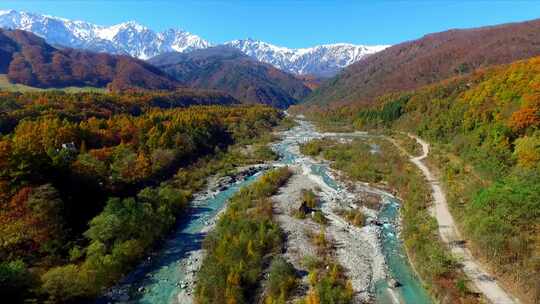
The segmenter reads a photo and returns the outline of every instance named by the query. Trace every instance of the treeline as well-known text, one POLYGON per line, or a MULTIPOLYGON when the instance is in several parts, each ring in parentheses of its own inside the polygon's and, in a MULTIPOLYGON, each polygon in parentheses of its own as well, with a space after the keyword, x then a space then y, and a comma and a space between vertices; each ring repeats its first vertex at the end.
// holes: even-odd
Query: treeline
MULTIPOLYGON (((130 268, 152 245, 169 231, 194 190, 201 185, 204 175, 212 173, 206 169, 201 172, 192 167, 188 173, 184 168, 209 155, 218 155, 227 163, 227 157, 221 157, 231 145, 250 142, 266 133, 281 120, 281 115, 277 110, 262 106, 194 106, 186 108, 175 108, 175 98, 168 95, 135 93, 131 95, 68 94, 55 93, 3 94, 2 135, 0 141, 0 294, 13 302, 32 299, 40 301, 79 301, 94 297, 106 287, 124 275, 130 268), (164 109, 150 106, 157 99, 171 105, 172 109, 164 109)), ((200 166, 217 166, 210 161, 204 161, 200 166)))
POLYGON ((203 245, 207 252, 200 270, 197 276, 197 285, 195 296, 198 303, 253 303, 257 286, 270 255, 279 253, 283 245, 283 233, 279 226, 273 219, 272 202, 269 198, 287 181, 291 174, 288 168, 284 167, 269 172, 252 184, 243 188, 234 196, 229 201, 226 212, 220 218, 215 229, 205 238, 203 245))
POLYGON ((339 123, 354 126, 359 129, 391 127, 414 132, 435 144, 434 162, 441 168, 452 210, 467 237, 472 240, 473 249, 494 267, 500 276, 526 300, 536 303, 540 298, 540 265, 538 261, 538 250, 540 243, 540 158, 540 80, 537 76, 540 71, 540 58, 533 58, 508 65, 477 71, 470 76, 451 79, 438 84, 405 93, 384 96, 379 99, 380 105, 374 108, 338 109, 312 113, 322 124, 332 128, 339 123))
POLYGON ((0 134, 6 134, 11 133, 20 120, 31 117, 36 117, 49 113, 56 114, 59 118, 71 121, 82 121, 93 117, 106 119, 118 114, 126 114, 137 116, 150 109, 156 107, 164 109, 183 107, 194 105, 230 105, 238 103, 235 99, 228 95, 215 91, 205 90, 180 89, 172 92, 156 91, 149 92, 131 91, 120 93, 112 93, 106 94, 95 92, 67 93, 62 91, 32 92, 23 93, 15 92, 0 92, 0 134))

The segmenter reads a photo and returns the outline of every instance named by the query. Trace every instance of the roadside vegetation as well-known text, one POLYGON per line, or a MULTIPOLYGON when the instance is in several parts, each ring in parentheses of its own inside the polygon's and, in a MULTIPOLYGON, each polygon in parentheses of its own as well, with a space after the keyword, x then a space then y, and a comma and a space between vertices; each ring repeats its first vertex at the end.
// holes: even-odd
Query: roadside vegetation
POLYGON ((409 136, 405 133, 397 132, 387 132, 389 137, 397 143, 399 147, 403 148, 409 155, 414 157, 422 155, 422 146, 413 138, 409 136))
MULTIPOLYGON (((438 238, 436 221, 430 215, 428 209, 431 199, 430 191, 423 177, 404 155, 400 154, 396 147, 388 141, 381 139, 370 142, 356 139, 352 142, 345 144, 329 140, 313 141, 310 145, 319 147, 320 155, 331 162, 332 167, 343 172, 350 178, 354 180, 373 183, 380 187, 391 189, 395 189, 403 201, 402 208, 403 229, 402 234, 407 251, 416 269, 432 294, 439 299, 450 299, 451 303, 460 302, 473 303, 477 301, 474 295, 470 293, 463 284, 463 277, 456 263, 450 256, 438 238), (373 154, 372 145, 377 144, 380 148, 379 152, 373 154)), ((362 214, 356 210, 351 211, 343 210, 337 212, 354 225, 362 225, 364 220, 362 214)))
POLYGON ((271 138, 268 133, 282 118, 277 110, 262 106, 196 106, 180 108, 175 105, 185 105, 178 93, 161 95, 157 93, 101 94, 94 93, 34 92, 30 93, 0 93, 0 133, 0 295, 8 302, 36 301, 41 302, 80 302, 94 298, 131 270, 148 251, 160 243, 186 209, 193 193, 201 189, 210 174, 228 174, 237 166, 274 158, 275 154, 264 147, 271 138), (166 105, 166 109, 151 105, 155 103, 166 105), (255 147, 246 152, 247 145, 255 147))
MULTIPOLYGON (((220 218, 216 227, 204 240, 204 247, 207 252, 197 277, 197 287, 195 293, 197 303, 252 303, 265 266, 269 264, 269 256, 279 254, 283 245, 283 233, 279 226, 273 219, 272 202, 270 198, 288 179, 292 173, 285 167, 268 172, 257 181, 250 185, 243 188, 229 200, 226 212, 220 218)), ((281 272, 282 265, 274 265, 274 272, 281 272)), ((290 287, 286 286, 272 286, 279 289, 283 287, 285 295, 290 287)))

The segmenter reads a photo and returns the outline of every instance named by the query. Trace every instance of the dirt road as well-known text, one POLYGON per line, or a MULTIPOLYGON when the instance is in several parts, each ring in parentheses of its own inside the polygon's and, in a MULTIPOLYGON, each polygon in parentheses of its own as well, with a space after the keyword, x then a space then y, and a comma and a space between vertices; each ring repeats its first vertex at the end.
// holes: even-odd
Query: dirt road
POLYGON ((438 222, 438 227, 441 238, 449 247, 452 253, 463 265, 463 269, 465 273, 478 290, 483 294, 488 301, 495 304, 502 304, 519 303, 519 301, 502 289, 495 278, 488 273, 474 258, 471 253, 464 245, 465 243, 462 238, 451 214, 449 210, 446 198, 437 178, 432 173, 423 161, 429 155, 429 144, 416 136, 408 134, 422 146, 423 155, 416 157, 411 157, 410 161, 416 165, 422 172, 431 186, 434 203, 432 211, 434 216, 438 222))

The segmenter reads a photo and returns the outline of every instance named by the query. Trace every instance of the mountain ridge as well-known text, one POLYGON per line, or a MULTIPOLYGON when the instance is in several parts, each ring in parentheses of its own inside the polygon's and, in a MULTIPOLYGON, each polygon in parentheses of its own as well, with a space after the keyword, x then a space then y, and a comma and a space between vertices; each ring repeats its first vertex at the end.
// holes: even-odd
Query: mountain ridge
POLYGON ((374 98, 383 94, 413 89, 456 76, 467 74, 477 69, 507 63, 540 55, 540 19, 530 21, 497 25, 467 29, 455 29, 437 33, 428 34, 418 39, 397 44, 349 66, 333 79, 324 83, 306 100, 307 104, 350 103, 363 103, 368 104, 374 102, 374 98))
POLYGON ((336 74, 343 68, 368 56, 386 48, 388 46, 382 45, 372 46, 356 45, 348 43, 343 43, 325 44, 307 48, 289 48, 276 46, 262 41, 250 39, 228 41, 225 44, 239 49, 248 55, 263 62, 269 63, 283 70, 286 70, 298 75, 314 75, 322 77, 330 77, 336 74))
POLYGON ((13 10, 2 10, 0 14, 0 26, 9 28, 29 31, 43 38, 50 44, 74 48, 81 48, 97 52, 128 55, 144 60, 163 52, 177 51, 181 52, 211 46, 208 42, 198 36, 185 31, 172 29, 157 33, 134 21, 129 21, 110 26, 101 26, 83 21, 17 11, 13 10))
POLYGON ((178 87, 178 83, 163 72, 151 65, 138 59, 123 55, 113 55, 74 49, 58 49, 48 44, 45 40, 30 32, 19 30, 8 30, 0 29, 0 73, 6 74, 11 82, 42 88, 57 88, 71 86, 107 87, 111 90, 118 91, 129 89, 144 89, 171 90, 178 87))
POLYGON ((245 103, 262 103, 281 108, 285 108, 296 103, 301 99, 308 95, 311 90, 299 79, 292 75, 278 69, 269 64, 260 62, 246 55, 238 49, 226 46, 217 46, 210 48, 202 49, 187 53, 167 53, 152 58, 148 62, 164 71, 183 85, 196 88, 220 90, 225 92, 245 103))
MULTIPOLYGON (((178 29, 170 29, 160 32, 156 32, 134 21, 130 21, 110 26, 101 26, 88 22, 12 10, 0 10, 0 27, 27 30, 45 39, 49 44, 77 48, 81 48, 97 52, 105 52, 115 54, 125 54, 145 60, 161 54, 174 51, 179 52, 186 52, 210 47, 215 45, 194 34, 178 29)), ((223 44, 237 47, 252 57, 288 72, 301 75, 312 74, 319 77, 329 77, 334 75, 344 67, 382 49, 387 46, 374 46, 356 45, 344 43, 320 45, 308 48, 290 49, 251 39, 229 41, 223 44)))

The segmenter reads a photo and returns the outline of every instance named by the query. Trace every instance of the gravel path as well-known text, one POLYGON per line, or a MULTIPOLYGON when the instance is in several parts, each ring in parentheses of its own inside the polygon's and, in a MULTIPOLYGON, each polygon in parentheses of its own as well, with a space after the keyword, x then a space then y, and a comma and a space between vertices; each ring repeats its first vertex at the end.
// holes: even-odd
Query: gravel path
POLYGON ((449 210, 446 198, 438 180, 424 163, 423 160, 429 155, 429 144, 414 135, 408 135, 417 141, 422 147, 423 152, 421 156, 409 158, 422 172, 428 181, 432 189, 434 204, 432 212, 438 222, 438 227, 441 238, 449 247, 452 253, 463 265, 463 269, 465 273, 482 294, 492 303, 497 304, 503 304, 520 303, 515 299, 500 286, 495 277, 491 276, 472 255, 469 249, 464 246, 464 242, 451 214, 449 210))

